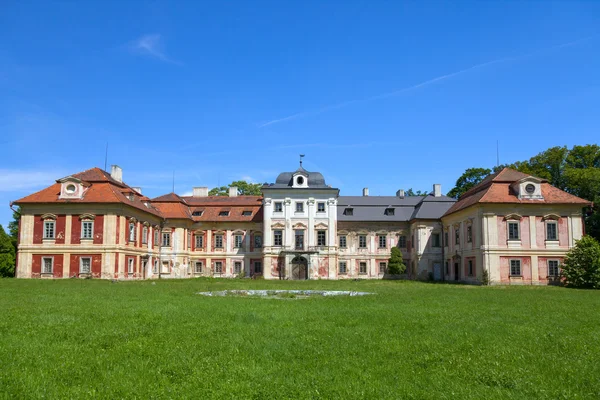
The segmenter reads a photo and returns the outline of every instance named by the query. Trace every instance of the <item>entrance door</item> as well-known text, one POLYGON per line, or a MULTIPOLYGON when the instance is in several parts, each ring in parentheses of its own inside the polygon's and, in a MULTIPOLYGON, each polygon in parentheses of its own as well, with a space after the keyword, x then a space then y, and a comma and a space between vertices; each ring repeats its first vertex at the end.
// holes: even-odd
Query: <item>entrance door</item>
POLYGON ((291 263, 292 275, 292 280, 304 280, 308 278, 307 271, 307 267, 308 263, 305 257, 295 256, 291 263))
POLYGON ((454 270, 455 280, 458 281, 459 279, 459 263, 455 263, 454 266, 454 270))

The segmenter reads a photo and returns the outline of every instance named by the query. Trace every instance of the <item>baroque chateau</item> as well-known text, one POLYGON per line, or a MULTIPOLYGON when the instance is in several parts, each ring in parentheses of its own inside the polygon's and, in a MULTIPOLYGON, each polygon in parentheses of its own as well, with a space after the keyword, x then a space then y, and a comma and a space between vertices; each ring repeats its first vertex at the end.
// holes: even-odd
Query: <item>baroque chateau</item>
POLYGON ((143 195, 141 189, 123 183, 121 167, 112 166, 110 173, 96 167, 59 179, 49 187, 14 202, 21 208, 20 230, 16 273, 19 278, 71 278, 136 279, 261 276, 267 279, 376 279, 384 277, 392 247, 400 248, 406 267, 406 279, 428 279, 477 283, 487 278, 491 284, 547 284, 556 281, 564 256, 583 235, 582 209, 591 205, 589 201, 571 195, 552 186, 545 180, 506 168, 488 177, 456 200, 441 194, 441 186, 436 184, 427 196, 406 196, 402 189, 393 196, 370 196, 366 187, 362 196, 340 196, 340 190, 327 185, 322 173, 305 171, 301 164, 295 171, 281 173, 274 183, 262 185, 262 196, 241 196, 233 186, 227 196, 209 196, 207 187, 194 187, 192 196, 182 196, 172 193, 151 199, 143 195))

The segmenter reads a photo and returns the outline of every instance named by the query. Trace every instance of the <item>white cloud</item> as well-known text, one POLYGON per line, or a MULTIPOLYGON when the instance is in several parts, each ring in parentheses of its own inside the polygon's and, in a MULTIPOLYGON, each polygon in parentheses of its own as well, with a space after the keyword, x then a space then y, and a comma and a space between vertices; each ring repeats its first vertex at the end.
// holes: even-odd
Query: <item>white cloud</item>
POLYGON ((182 65, 184 64, 169 57, 166 53, 164 49, 165 48, 163 39, 161 34, 148 34, 139 38, 133 42, 131 47, 133 51, 142 54, 148 55, 158 59, 162 61, 178 65, 182 65))
POLYGON ((65 176, 65 174, 57 171, 34 171, 18 170, 0 169, 0 192, 12 192, 49 186, 59 179, 65 176))

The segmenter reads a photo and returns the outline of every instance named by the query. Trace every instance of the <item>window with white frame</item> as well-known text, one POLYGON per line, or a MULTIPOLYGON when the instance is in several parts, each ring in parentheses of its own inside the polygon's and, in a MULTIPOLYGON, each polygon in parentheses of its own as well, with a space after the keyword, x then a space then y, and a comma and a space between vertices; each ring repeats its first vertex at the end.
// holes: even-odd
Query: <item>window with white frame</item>
POLYGON ((91 271, 91 258, 89 257, 81 257, 80 260, 80 274, 89 274, 91 271))
POLYGON ((142 230, 142 242, 143 244, 147 244, 148 240, 148 227, 144 226, 142 230))
POLYGON ((339 247, 342 248, 347 248, 347 236, 345 235, 340 235, 339 238, 339 247))
POLYGON ((295 249, 300 250, 304 249, 304 230, 295 230, 295 249))
POLYGON ((198 274, 202 273, 203 266, 203 262, 199 261, 196 261, 195 264, 194 271, 197 275, 198 274))
POLYGON ((303 212, 304 210, 304 203, 302 202, 296 202, 296 212, 303 212))
POLYGON ((216 234, 215 237, 215 248, 222 249, 223 247, 223 235, 221 234, 216 234))
POLYGON ((243 244, 243 235, 238 234, 234 236, 234 247, 237 248, 241 248, 243 244))
POLYGON ((46 239, 54 239, 55 237, 55 221, 53 220, 47 220, 45 221, 44 222, 44 234, 43 238, 46 239))
POLYGON ((93 221, 85 221, 85 220, 81 222, 82 226, 81 227, 81 238, 84 239, 92 239, 93 237, 93 221))
POLYGON ((214 263, 215 269, 215 274, 222 274, 223 272, 223 263, 221 261, 217 261, 214 263))
POLYGON ((195 235, 195 248, 203 248, 204 246, 204 235, 195 235))
POLYGON ((438 233, 433 233, 431 237, 432 239, 432 247, 437 248, 441 247, 440 238, 440 234, 438 233))
POLYGON ((346 274, 347 272, 347 262, 345 261, 340 261, 339 264, 339 274, 346 274))
POLYGON ((472 226, 468 225, 470 226, 467 226, 467 243, 472 243, 472 226))
POLYGON ((380 235, 379 234, 378 239, 379 248, 386 248, 387 246, 387 236, 385 235, 380 235))
POLYGON ((171 245, 171 233, 169 232, 163 232, 162 235, 162 246, 165 247, 170 247, 171 245))
POLYGON ((135 225, 134 223, 130 223, 129 226, 129 241, 131 242, 135 241, 135 225))
POLYGON ((262 236, 257 234, 254 237, 254 248, 262 248, 262 236))
POLYGON ((399 237, 398 246, 400 248, 406 248, 406 236, 403 235, 399 237))
POLYGON ((558 226, 556 221, 546 221, 546 240, 550 241, 554 241, 558 240, 558 236, 557 229, 558 226))
POLYGON ((155 226, 154 231, 154 238, 153 245, 156 246, 158 245, 159 241, 159 232, 157 228, 155 226))
POLYGON ((281 202, 275 202, 274 205, 274 212, 282 212, 283 210, 283 203, 281 202))
POLYGON ((515 259, 517 260, 512 259, 514 260, 510 260, 510 275, 513 276, 521 276, 521 260, 515 259))
POLYGON ((133 258, 129 258, 128 261, 128 274, 130 274, 130 275, 134 273, 134 260, 133 258))
POLYGON ((317 245, 320 246, 326 246, 326 231, 322 230, 318 230, 320 231, 317 231, 317 245))
POLYGON ((508 240, 520 240, 519 223, 518 221, 509 221, 508 224, 508 240))
POLYGON ((274 230, 273 232, 274 242, 274 246, 282 246, 282 230, 274 230))
POLYGON ((324 202, 321 202, 317 203, 317 212, 325 212, 325 204, 324 202))
POLYGON ((560 271, 559 268, 559 261, 557 260, 549 260, 547 261, 548 269, 548 276, 555 277, 559 276, 560 271))
POLYGON ((42 274, 52 274, 53 272, 53 258, 51 257, 45 257, 43 258, 42 259, 42 274))
POLYGON ((359 248, 367 248, 367 236, 365 235, 359 235, 359 248))
POLYGON ((234 264, 234 273, 236 274, 240 274, 242 270, 242 262, 240 261, 235 261, 234 264))
POLYGON ((260 261, 255 261, 254 264, 254 273, 262 273, 262 262, 260 261))
POLYGON ((365 262, 360 262, 359 265, 359 274, 366 274, 367 272, 367 263, 365 262))
POLYGON ((379 273, 381 274, 385 274, 387 269, 387 264, 384 262, 380 262, 379 265, 379 273))

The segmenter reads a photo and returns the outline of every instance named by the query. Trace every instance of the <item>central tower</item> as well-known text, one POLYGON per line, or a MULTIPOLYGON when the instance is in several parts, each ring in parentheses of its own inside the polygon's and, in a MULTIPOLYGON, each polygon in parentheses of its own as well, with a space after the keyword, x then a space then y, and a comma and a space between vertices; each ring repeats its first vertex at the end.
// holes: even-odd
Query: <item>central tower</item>
POLYGON ((310 172, 304 169, 301 160, 299 168, 293 172, 282 172, 277 178, 275 183, 262 185, 264 208, 264 275, 265 279, 311 279, 335 277, 337 250, 337 200, 340 190, 327 185, 323 176, 320 172, 310 172))

